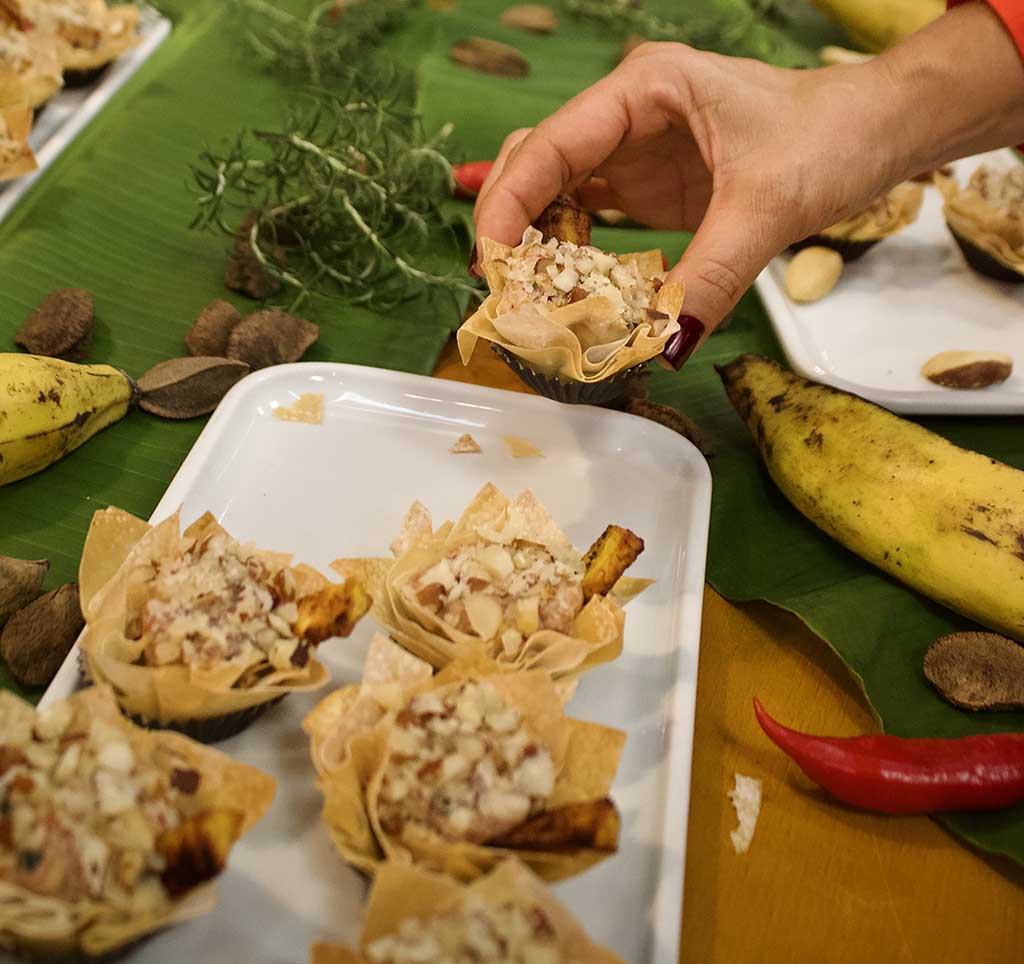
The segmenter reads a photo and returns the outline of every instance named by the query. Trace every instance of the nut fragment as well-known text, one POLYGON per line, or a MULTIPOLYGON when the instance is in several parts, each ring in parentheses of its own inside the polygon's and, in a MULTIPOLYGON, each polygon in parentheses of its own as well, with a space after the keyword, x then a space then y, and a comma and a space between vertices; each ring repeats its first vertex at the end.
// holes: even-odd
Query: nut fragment
POLYGON ((944 387, 969 390, 984 388, 1004 382, 1012 373, 1013 361, 1009 355, 998 353, 954 350, 939 353, 927 361, 922 368, 922 374, 931 381, 944 387))
POLYGON ((249 365, 236 360, 213 357, 186 357, 159 363, 139 378, 140 407, 152 414, 171 419, 190 419, 212 412, 229 389, 250 370, 249 365))
MULTIPOLYGON (((256 211, 249 214, 238 229, 233 250, 226 265, 224 281, 227 288, 262 301, 280 289, 280 281, 272 275, 254 254, 249 238, 256 216, 256 211)), ((269 252, 271 258, 279 264, 284 264, 286 259, 284 249, 279 245, 274 245, 269 252)))
POLYGON ((288 314, 278 309, 266 309, 247 316, 230 334, 227 356, 242 361, 255 370, 274 365, 298 361, 319 336, 319 327, 311 322, 288 314))
POLYGON ((0 555, 0 627, 19 610, 26 606, 40 594, 43 580, 51 565, 48 560, 27 561, 0 555))
POLYGON ((93 293, 82 289, 68 288, 52 291, 15 334, 14 341, 22 349, 33 354, 78 361, 85 357, 91 344, 94 325, 93 293))
POLYGON ((1018 709, 1024 707, 1024 647, 1014 641, 992 633, 978 632, 960 632, 941 637, 928 649, 924 661, 924 674, 948 701, 961 708, 973 710, 1018 709))
POLYGON ((194 356, 226 356, 230 334, 243 318, 234 305, 222 299, 216 299, 204 308, 186 336, 185 341, 190 354, 194 356))
POLYGON ((507 8, 501 16, 501 23, 506 26, 518 28, 534 33, 545 34, 554 32, 558 26, 558 20, 556 15, 550 7, 539 4, 519 4, 507 8))
POLYGON ((526 77, 529 72, 529 64, 518 50, 512 46, 485 38, 473 37, 458 42, 451 48, 450 56, 453 61, 461 66, 480 72, 509 77, 526 77))
POLYGON ((80 607, 77 585, 69 584, 40 597, 12 616, 0 636, 0 654, 17 681, 26 686, 43 686, 49 683, 60 667, 84 625, 80 607))
POLYGON ((792 300, 801 303, 810 303, 821 299, 831 292, 840 278, 843 268, 843 259, 839 253, 831 249, 819 246, 812 246, 803 249, 792 258, 786 272, 785 279, 786 292, 792 300))
POLYGON ((563 242, 567 241, 582 246, 590 244, 592 223, 589 214, 581 209, 570 196, 560 195, 549 204, 534 222, 534 227, 542 233, 545 242, 553 238, 563 242))

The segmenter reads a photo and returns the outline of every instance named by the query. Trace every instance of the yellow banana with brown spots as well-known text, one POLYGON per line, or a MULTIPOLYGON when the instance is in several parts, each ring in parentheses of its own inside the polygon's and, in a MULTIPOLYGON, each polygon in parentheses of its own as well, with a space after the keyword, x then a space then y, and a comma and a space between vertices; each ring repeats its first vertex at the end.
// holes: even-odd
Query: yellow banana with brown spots
POLYGON ((802 378, 761 356, 745 355, 718 369, 731 402, 750 430, 773 480, 793 505, 828 535, 912 588, 998 632, 1024 640, 1024 472, 955 445, 940 436, 853 395, 802 378))
POLYGON ((81 445, 104 428, 118 421, 127 414, 134 396, 134 384, 125 373, 106 365, 81 365, 53 358, 16 353, 0 353, 0 486, 40 471, 81 445))

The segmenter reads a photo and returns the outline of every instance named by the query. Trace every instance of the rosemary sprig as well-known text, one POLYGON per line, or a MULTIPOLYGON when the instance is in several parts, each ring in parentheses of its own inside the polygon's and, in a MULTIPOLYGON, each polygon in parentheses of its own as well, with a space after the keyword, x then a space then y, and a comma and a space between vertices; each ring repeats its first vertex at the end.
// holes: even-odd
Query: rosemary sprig
POLYGON ((400 24, 406 11, 417 0, 305 0, 300 4, 290 4, 287 9, 274 0, 232 0, 243 19, 243 35, 251 51, 267 67, 317 86, 334 77, 349 75, 356 65, 363 66, 374 59, 375 52, 388 32, 400 24))
POLYGON ((193 169, 199 193, 193 227, 216 228, 234 236, 247 214, 253 214, 248 237, 252 252, 265 270, 294 292, 293 308, 315 295, 386 310, 430 291, 475 292, 465 275, 436 267, 433 249, 446 227, 440 206, 451 194, 452 172, 443 150, 451 125, 429 138, 424 135, 416 118, 381 92, 371 95, 352 86, 345 96, 322 93, 310 97, 308 105, 295 110, 282 130, 242 131, 227 152, 205 151, 193 169))
POLYGON ((645 9, 640 0, 565 0, 566 9, 575 16, 602 25, 621 36, 632 32, 652 41, 674 41, 732 56, 752 57, 782 66, 795 67, 818 66, 815 54, 766 21, 776 20, 783 15, 782 0, 743 0, 743 6, 726 11, 688 15, 683 22, 661 17, 645 9))

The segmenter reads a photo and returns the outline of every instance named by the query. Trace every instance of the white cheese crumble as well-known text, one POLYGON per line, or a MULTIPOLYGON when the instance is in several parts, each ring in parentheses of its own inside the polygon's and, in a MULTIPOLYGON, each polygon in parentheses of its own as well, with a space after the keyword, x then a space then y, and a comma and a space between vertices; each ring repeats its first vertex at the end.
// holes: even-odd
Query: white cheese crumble
POLYGON ((762 801, 762 784, 760 780, 737 773, 735 775, 735 786, 727 794, 736 811, 740 826, 730 832, 730 838, 736 854, 744 854, 748 851, 754 835, 762 801))

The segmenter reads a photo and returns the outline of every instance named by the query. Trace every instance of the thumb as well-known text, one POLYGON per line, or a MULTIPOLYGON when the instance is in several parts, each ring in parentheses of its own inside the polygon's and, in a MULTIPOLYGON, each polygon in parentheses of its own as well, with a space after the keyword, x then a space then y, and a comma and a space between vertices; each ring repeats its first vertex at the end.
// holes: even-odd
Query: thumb
POLYGON ((685 288, 684 304, 679 320, 681 330, 668 341, 661 358, 677 371, 725 318, 768 263, 785 245, 785 241, 773 231, 761 230, 751 216, 751 204, 733 203, 713 198, 699 228, 680 261, 667 276, 666 282, 681 282, 685 288))

